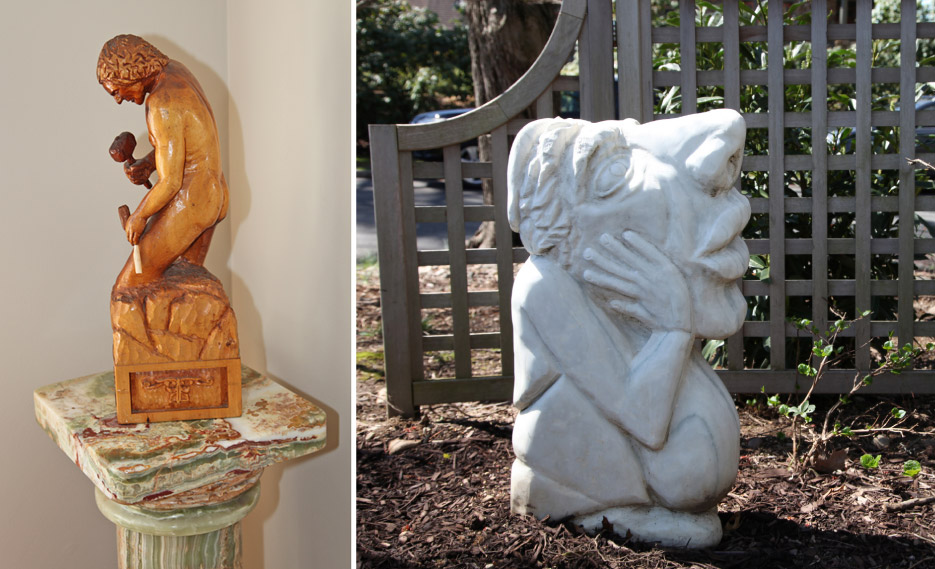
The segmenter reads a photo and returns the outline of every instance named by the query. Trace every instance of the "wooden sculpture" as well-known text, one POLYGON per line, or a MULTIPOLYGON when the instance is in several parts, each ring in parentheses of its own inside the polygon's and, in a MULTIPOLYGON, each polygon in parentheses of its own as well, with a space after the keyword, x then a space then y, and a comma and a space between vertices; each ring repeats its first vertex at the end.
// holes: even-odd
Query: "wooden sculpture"
POLYGON ((123 205, 120 219, 128 240, 134 249, 114 283, 111 300, 118 421, 122 423, 239 416, 241 411, 239 346, 234 312, 219 280, 202 267, 216 226, 228 213, 229 191, 221 168, 220 147, 214 114, 202 88, 190 71, 181 63, 170 59, 149 43, 134 35, 119 35, 104 44, 97 65, 97 79, 118 104, 126 100, 145 105, 147 127, 153 150, 140 159, 132 158, 137 142, 129 131, 117 136, 110 148, 111 158, 124 164, 124 172, 132 183, 150 188, 133 213, 123 205), (151 186, 148 179, 155 170, 159 180, 151 186))

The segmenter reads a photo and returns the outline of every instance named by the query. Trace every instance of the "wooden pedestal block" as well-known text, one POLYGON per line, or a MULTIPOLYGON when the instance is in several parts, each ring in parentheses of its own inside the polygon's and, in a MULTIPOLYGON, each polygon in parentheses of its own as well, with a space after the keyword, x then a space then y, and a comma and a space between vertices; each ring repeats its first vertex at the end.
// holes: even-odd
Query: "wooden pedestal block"
POLYGON ((118 422, 123 424, 177 420, 237 417, 241 412, 241 395, 239 347, 235 316, 220 281, 201 266, 179 259, 157 281, 138 287, 114 289, 111 299, 111 317, 114 334, 114 356, 118 422))
POLYGON ((241 364, 239 358, 223 360, 180 362, 157 364, 115 365, 115 378, 118 422, 122 424, 176 420, 237 417, 242 413, 241 396, 241 364))

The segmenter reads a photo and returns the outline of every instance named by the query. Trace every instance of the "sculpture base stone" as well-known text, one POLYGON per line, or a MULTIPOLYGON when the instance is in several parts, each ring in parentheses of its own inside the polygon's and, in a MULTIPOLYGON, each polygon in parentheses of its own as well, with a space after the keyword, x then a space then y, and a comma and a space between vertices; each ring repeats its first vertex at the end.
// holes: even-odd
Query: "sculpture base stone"
POLYGON ((202 266, 193 264, 182 258, 169 267, 160 279, 138 287, 114 289, 111 296, 111 314, 117 402, 117 420, 122 424, 179 420, 235 417, 241 414, 241 387, 238 381, 240 366, 236 318, 220 281, 202 266))
POLYGON ((720 542, 723 532, 716 508, 702 513, 694 513, 669 510, 661 507, 618 507, 587 515, 574 518, 573 522, 581 526, 590 533, 596 533, 605 528, 605 520, 613 525, 613 531, 619 535, 630 534, 635 541, 645 543, 656 543, 664 547, 693 548, 703 548, 714 547, 720 542))
POLYGON ((117 503, 96 490, 96 502, 102 514, 117 525, 118 565, 119 569, 198 569, 203 568, 242 569, 241 521, 255 506, 259 496, 259 483, 233 499, 218 504, 165 511, 148 509, 117 503))

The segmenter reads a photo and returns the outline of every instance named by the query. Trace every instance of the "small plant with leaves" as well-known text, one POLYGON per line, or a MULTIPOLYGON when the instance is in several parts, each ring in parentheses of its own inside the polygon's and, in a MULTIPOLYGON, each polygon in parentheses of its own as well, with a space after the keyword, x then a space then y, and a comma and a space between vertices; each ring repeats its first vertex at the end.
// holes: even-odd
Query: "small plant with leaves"
POLYGON ((916 460, 907 460, 903 466, 903 474, 909 477, 914 478, 920 474, 922 469, 921 464, 916 460))
MULTIPOLYGON (((863 311, 857 320, 848 322, 843 313, 834 312, 838 319, 830 323, 827 330, 822 331, 809 319, 791 319, 792 324, 798 329, 810 333, 813 338, 809 360, 798 365, 797 370, 800 375, 810 380, 809 388, 798 404, 783 402, 778 395, 767 397, 766 404, 791 421, 791 438, 793 445, 791 460, 793 467, 797 469, 813 463, 817 455, 824 452, 830 439, 838 436, 851 437, 874 432, 874 427, 868 425, 866 429, 854 429, 833 420, 842 406, 848 404, 855 393, 872 384, 874 378, 885 373, 897 374, 911 367, 914 360, 923 353, 935 349, 935 344, 929 343, 923 348, 907 343, 900 345, 894 340, 892 332, 883 346, 883 354, 871 371, 855 373, 851 389, 829 408, 819 429, 815 428, 810 445, 800 462, 799 457, 799 448, 803 427, 812 422, 812 415, 817 408, 809 400, 827 371, 837 363, 853 357, 855 350, 847 350, 836 342, 841 334, 858 320, 870 318, 870 311, 863 311)), ((894 407, 889 414, 898 424, 907 418, 907 410, 894 407)), ((875 468, 879 461, 872 463, 873 456, 865 455, 861 462, 867 468, 875 468)))
POLYGON ((874 456, 870 454, 865 454, 861 456, 860 462, 862 467, 869 470, 878 468, 881 459, 881 455, 874 456))

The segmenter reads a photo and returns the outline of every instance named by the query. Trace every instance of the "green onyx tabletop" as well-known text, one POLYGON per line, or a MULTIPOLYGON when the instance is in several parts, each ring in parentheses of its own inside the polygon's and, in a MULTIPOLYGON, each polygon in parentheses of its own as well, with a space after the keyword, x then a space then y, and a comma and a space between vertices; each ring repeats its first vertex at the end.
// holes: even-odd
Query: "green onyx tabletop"
POLYGON ((161 509, 192 507, 238 495, 254 484, 266 466, 321 450, 326 440, 325 413, 315 405, 266 376, 244 366, 242 370, 243 415, 236 418, 177 421, 122 426, 117 422, 113 371, 56 383, 36 390, 33 395, 38 423, 105 496, 119 503, 161 509))

